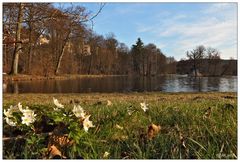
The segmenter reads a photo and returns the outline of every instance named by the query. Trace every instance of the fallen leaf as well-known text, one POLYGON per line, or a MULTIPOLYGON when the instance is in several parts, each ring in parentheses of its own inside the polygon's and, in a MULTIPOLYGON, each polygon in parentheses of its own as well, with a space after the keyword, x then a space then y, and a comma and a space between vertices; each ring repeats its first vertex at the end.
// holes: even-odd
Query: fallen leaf
POLYGON ((107 106, 111 106, 112 104, 113 103, 109 100, 107 100, 107 106))
POLYGON ((62 155, 61 151, 59 151, 55 145, 51 145, 53 146, 50 146, 48 150, 49 152, 49 159, 62 159, 60 158, 66 159, 66 157, 62 155))
POLYGON ((148 139, 153 139, 156 135, 160 133, 161 127, 160 125, 151 124, 148 128, 148 134, 147 135, 148 139))

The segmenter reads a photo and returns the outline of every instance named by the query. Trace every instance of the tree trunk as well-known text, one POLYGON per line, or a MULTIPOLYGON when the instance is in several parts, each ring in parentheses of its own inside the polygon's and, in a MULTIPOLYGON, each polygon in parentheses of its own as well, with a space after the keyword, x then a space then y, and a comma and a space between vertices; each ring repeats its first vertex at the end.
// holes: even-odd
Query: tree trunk
POLYGON ((32 6, 33 7, 32 5, 29 9, 30 10, 29 13, 29 21, 30 19, 28 26, 29 24, 29 36, 28 51, 28 65, 27 63, 28 71, 27 69, 28 74, 31 74, 32 73, 31 69, 32 71, 32 53, 33 49, 35 47, 37 40, 35 40, 34 47, 33 47, 33 41, 34 41, 32 37, 33 35, 34 26, 32 22, 33 16, 32 6))
POLYGON ((2 71, 6 72, 4 70, 7 70, 6 69, 5 67, 7 66, 8 63, 7 60, 7 45, 5 44, 3 44, 3 59, 4 57, 3 65, 3 69, 5 69, 2 71))
POLYGON ((62 59, 64 54, 64 50, 69 39, 69 37, 71 32, 70 30, 67 34, 67 36, 65 40, 64 41, 61 51, 60 55, 58 59, 57 64, 55 71, 55 75, 57 75, 59 72, 59 67, 60 69, 62 59))
POLYGON ((142 54, 142 67, 143 73, 141 73, 145 76, 146 75, 145 72, 145 65, 144 54, 142 54))
POLYGON ((62 48, 61 53, 58 59, 57 64, 55 71, 55 75, 57 75, 59 73, 59 69, 61 64, 62 56, 63 58, 64 51, 66 44, 65 42, 62 48))
POLYGON ((213 60, 215 61, 214 64, 214 71, 213 75, 216 76, 220 74, 221 73, 216 74, 216 69, 218 68, 216 68, 219 63, 219 60, 213 60))
POLYGON ((197 73, 196 60, 194 58, 194 77, 197 77, 197 73))
POLYGON ((92 61, 92 54, 90 57, 90 63, 88 69, 88 75, 91 74, 92 61))
POLYGON ((21 49, 21 31, 22 27, 23 15, 23 11, 24 5, 23 3, 19 3, 19 6, 18 19, 16 33, 16 43, 14 51, 14 55, 11 71, 10 73, 13 74, 18 74, 18 68, 19 56, 21 49))
POLYGON ((30 30, 29 39, 29 43, 28 58, 28 74, 31 74, 31 69, 32 55, 32 28, 30 24, 30 30))

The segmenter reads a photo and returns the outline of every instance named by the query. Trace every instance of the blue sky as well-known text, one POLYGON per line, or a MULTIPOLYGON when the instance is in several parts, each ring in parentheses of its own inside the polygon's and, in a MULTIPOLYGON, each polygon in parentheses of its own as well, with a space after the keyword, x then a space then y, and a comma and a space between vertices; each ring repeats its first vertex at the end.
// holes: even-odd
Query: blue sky
MULTIPOLYGON (((126 44, 130 48, 136 41, 139 36, 145 44, 154 43, 167 56, 173 56, 178 60, 186 57, 185 52, 194 48, 199 45, 210 46, 218 49, 221 53, 221 57, 228 60, 230 57, 237 58, 237 3, 146 3, 119 3, 107 3, 100 14, 94 20, 94 26, 93 30, 97 33, 105 36, 109 33, 114 33, 117 40, 126 44)), ((86 7, 88 11, 92 11, 92 14, 96 13, 99 7, 99 3, 77 3, 85 7, 86 7)))

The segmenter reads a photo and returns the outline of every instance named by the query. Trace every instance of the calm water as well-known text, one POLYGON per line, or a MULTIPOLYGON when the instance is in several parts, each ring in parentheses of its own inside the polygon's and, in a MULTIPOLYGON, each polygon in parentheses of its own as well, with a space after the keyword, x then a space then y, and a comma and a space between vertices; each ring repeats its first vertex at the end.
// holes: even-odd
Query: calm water
POLYGON ((3 91, 7 93, 78 93, 101 92, 139 92, 148 91, 179 92, 204 92, 208 91, 231 92, 237 92, 237 76, 225 77, 209 77, 195 78, 179 75, 166 75, 168 76, 146 77, 135 77, 125 76, 94 78, 68 79, 70 80, 49 80, 29 81, 10 83, 3 85, 3 91))

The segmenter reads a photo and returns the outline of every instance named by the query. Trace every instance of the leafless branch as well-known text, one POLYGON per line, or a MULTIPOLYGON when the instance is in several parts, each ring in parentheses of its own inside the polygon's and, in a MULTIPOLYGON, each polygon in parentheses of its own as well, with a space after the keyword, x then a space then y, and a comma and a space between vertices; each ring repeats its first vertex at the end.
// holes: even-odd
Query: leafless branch
POLYGON ((107 3, 102 3, 101 2, 100 7, 97 13, 90 18, 82 21, 80 22, 84 22, 91 21, 99 15, 106 4, 107 3))

